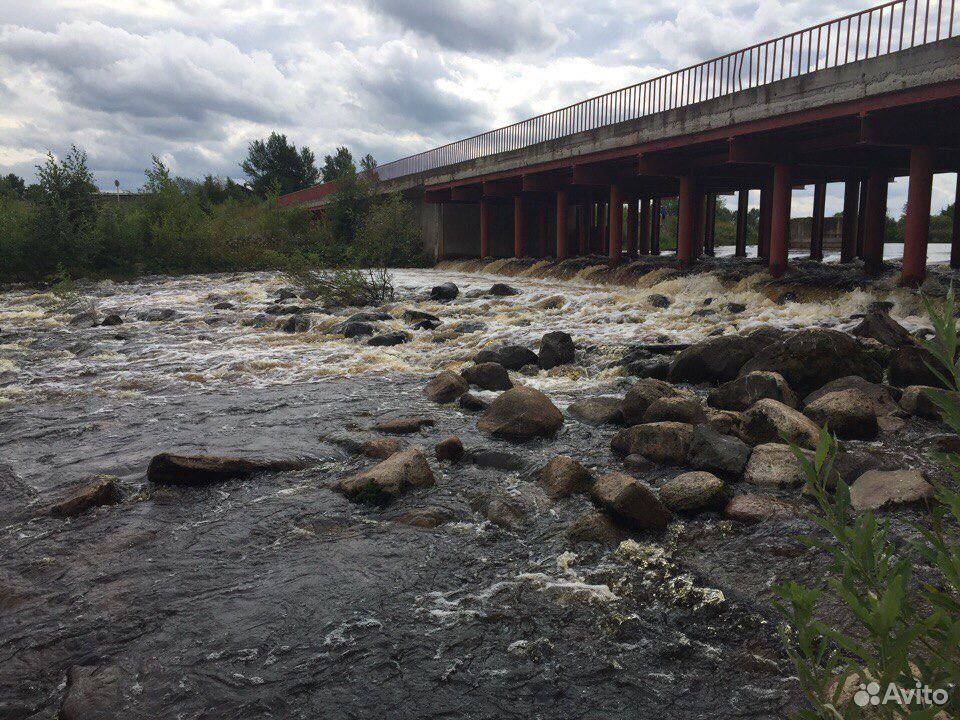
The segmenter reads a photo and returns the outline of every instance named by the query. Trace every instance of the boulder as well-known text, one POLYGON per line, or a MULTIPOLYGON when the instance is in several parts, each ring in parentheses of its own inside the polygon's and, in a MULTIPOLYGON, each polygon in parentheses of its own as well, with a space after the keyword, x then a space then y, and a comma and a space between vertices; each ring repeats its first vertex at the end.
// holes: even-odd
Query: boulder
POLYGON ((640 378, 652 378, 660 380, 667 380, 669 375, 671 360, 664 357, 651 357, 632 360, 624 365, 628 375, 640 378))
POLYGON ((751 448, 738 438, 722 434, 708 425, 698 425, 693 428, 687 461, 692 468, 719 474, 728 478, 739 478, 743 473, 751 454, 751 448))
POLYGON ((496 398, 483 413, 478 422, 478 430, 494 436, 517 441, 522 441, 537 437, 551 437, 563 426, 563 415, 545 394, 530 387, 520 386, 506 391, 496 398))
POLYGON ((930 393, 942 393, 960 403, 960 394, 955 392, 927 386, 909 386, 903 390, 899 406, 908 414, 933 421, 940 421, 942 417, 942 412, 931 397, 930 393))
POLYGON ((278 472, 301 469, 307 464, 303 461, 270 461, 218 456, 183 456, 166 453, 161 453, 152 458, 147 471, 147 479, 152 483, 192 486, 201 486, 207 484, 237 479, 245 479, 255 474, 269 472, 278 472))
POLYGON ((466 367, 461 371, 461 375, 470 385, 474 385, 486 390, 495 391, 508 390, 514 386, 504 365, 494 362, 485 362, 466 367))
POLYGON ((783 377, 776 372, 756 371, 736 378, 714 389, 709 393, 707 401, 710 406, 720 409, 739 411, 746 410, 760 399, 773 399, 793 408, 797 407, 797 398, 783 377))
POLYGON ((435 445, 435 457, 440 461, 458 462, 465 454, 465 450, 462 442, 458 436, 451 436, 442 440, 435 445))
POLYGON ((233 303, 228 301, 221 301, 213 305, 213 310, 231 310, 235 307, 233 303))
POLYGON ((580 421, 593 425, 614 424, 623 424, 623 400, 613 397, 597 397, 580 400, 571 404, 568 408, 568 412, 580 421))
POLYGON ((426 321, 439 324, 441 319, 437 316, 428 312, 411 309, 406 309, 403 313, 402 318, 407 322, 413 324, 419 323, 426 321))
POLYGON ((106 316, 105 317, 100 324, 107 327, 116 326, 123 324, 123 319, 120 315, 115 313, 111 313, 106 316))
POLYGON ((594 502, 600 507, 636 530, 664 530, 671 517, 670 512, 659 499, 655 491, 647 485, 623 473, 615 472, 599 477, 591 488, 590 495, 594 502))
POLYGON ((567 530, 567 536, 573 544, 586 543, 595 543, 611 547, 615 547, 629 537, 629 533, 604 513, 596 510, 591 510, 578 517, 567 530))
POLYGON ((663 484, 659 490, 659 498, 667 508, 675 512, 698 512, 711 509, 722 510, 730 499, 722 480, 708 472, 696 471, 681 474, 663 484))
POLYGON ((518 345, 507 345, 496 348, 482 350, 473 358, 476 364, 491 362, 498 363, 509 370, 517 371, 528 365, 538 365, 538 356, 528 349, 518 345))
POLYGON ((818 426, 828 425, 830 431, 841 438, 867 440, 876 438, 879 432, 876 409, 874 401, 858 389, 847 389, 826 393, 805 406, 804 413, 818 426))
POLYGON ((580 463, 576 460, 567 456, 557 456, 537 471, 536 478, 539 483, 551 498, 555 499, 565 497, 575 493, 588 492, 593 480, 591 473, 580 463))
POLYGON ((415 322, 410 325, 410 329, 416 331, 423 331, 432 330, 438 327, 440 324, 440 320, 425 320, 427 319, 415 322))
POLYGON ((412 488, 429 487, 435 485, 435 478, 422 452, 414 448, 397 453, 364 472, 341 479, 337 484, 338 489, 351 500, 368 504, 384 504, 398 497, 404 492, 412 488))
POLYGON ((363 336, 369 336, 374 334, 374 328, 370 323, 357 321, 349 321, 344 323, 339 326, 340 332, 347 338, 353 338, 363 336))
POLYGON ((642 422, 646 411, 654 401, 664 397, 680 396, 681 392, 666 382, 652 378, 644 378, 633 385, 624 397, 622 404, 624 423, 630 425, 642 422))
POLYGON ((281 325, 281 331, 289 333, 300 333, 310 331, 311 323, 309 316, 298 313, 292 315, 285 321, 281 325))
POLYGON ((399 345, 407 342, 409 338, 405 332, 399 331, 395 331, 375 336, 369 339, 366 344, 370 346, 382 346, 386 347, 399 345))
POLYGON ((670 370, 670 378, 671 382, 708 383, 718 384, 728 382, 736 377, 744 365, 759 352, 783 336, 783 331, 766 328, 761 328, 747 335, 725 335, 712 338, 682 350, 673 361, 670 370))
POLYGON ((778 372, 794 391, 804 396, 833 380, 850 375, 857 375, 873 382, 880 382, 883 372, 881 366, 874 360, 870 352, 847 334, 830 329, 807 329, 792 334, 758 351, 755 356, 744 364, 739 374, 744 375, 757 370, 778 372))
POLYGON ((488 291, 489 295, 504 297, 505 296, 512 296, 520 294, 520 291, 504 283, 494 283, 488 291))
POLYGON ((432 287, 430 295, 431 299, 441 301, 449 301, 455 299, 459 294, 459 288, 454 282, 447 282, 440 285, 432 287))
POLYGON ((859 325, 852 329, 850 333, 857 337, 871 338, 885 345, 892 347, 911 346, 915 344, 912 336, 905 328, 890 317, 888 307, 871 307, 859 325))
MULTIPOLYGON (((800 487, 806 484, 807 478, 800 463, 790 447, 785 444, 772 442, 759 445, 754 448, 745 469, 744 480, 750 484, 767 487, 790 488, 800 487)), ((813 451, 803 451, 809 460, 813 459, 813 451)))
POLYGON ((93 327, 99 324, 99 318, 95 312, 85 311, 79 313, 71 318, 68 324, 72 327, 84 329, 93 327))
POLYGON ((379 311, 360 311, 349 316, 343 323, 343 324, 355 322, 372 323, 391 320, 392 316, 385 312, 379 311))
POLYGON ((670 298, 662 294, 654 293, 648 296, 648 301, 651 306, 655 308, 662 309, 669 307, 671 304, 670 298))
POLYGON ((117 478, 107 475, 98 475, 71 492, 68 496, 52 505, 50 509, 50 515, 61 518, 71 518, 79 515, 90 508, 119 503, 122 497, 117 478))
POLYGON ((922 473, 916 470, 896 470, 892 471, 870 470, 859 477, 850 487, 851 506, 856 510, 862 512, 879 510, 889 506, 922 502, 931 499, 934 494, 934 487, 924 479, 922 473))
POLYGON ((896 412, 899 408, 894 399, 891 389, 881 384, 871 382, 859 376, 846 376, 830 382, 805 397, 804 404, 809 405, 829 393, 844 390, 856 390, 867 396, 872 401, 876 415, 884 415, 896 412))
POLYGON ((693 434, 693 425, 676 422, 659 422, 655 423, 636 425, 619 431, 611 441, 611 448, 620 455, 641 455, 656 463, 666 463, 683 464, 687 458, 693 434))
POLYGON ((764 399, 757 402, 742 415, 741 437, 752 446, 769 442, 789 442, 808 448, 815 448, 819 434, 819 428, 814 422, 798 411, 773 399, 764 399))
POLYGON ((435 421, 431 418, 416 416, 383 420, 374 425, 375 430, 383 433, 392 434, 409 434, 418 432, 421 428, 434 426, 435 421))
POLYGON ((795 503, 770 496, 751 494, 740 494, 734 496, 726 506, 724 510, 724 516, 728 519, 748 523, 755 523, 775 519, 788 519, 802 516, 802 508, 795 503))
POLYGON ((121 670, 117 665, 89 666, 74 665, 68 670, 65 694, 57 716, 59 720, 112 720, 123 715, 122 709, 131 698, 125 698, 124 688, 130 685, 131 679, 123 678, 121 670))
POLYGON ((433 378, 423 390, 423 395, 433 402, 443 404, 452 402, 469 390, 469 386, 466 380, 459 374, 449 370, 445 370, 433 378))
POLYGON ((458 403, 461 409, 468 411, 480 411, 485 410, 488 406, 487 402, 469 392, 467 392, 460 396, 458 403))
POLYGON ((643 423, 650 423, 666 421, 673 421, 691 424, 706 423, 708 418, 700 399, 694 396, 686 395, 675 395, 659 398, 649 405, 643 416, 643 423))
POLYGON ((362 443, 360 450, 365 456, 376 459, 385 459, 402 450, 406 447, 401 441, 393 438, 373 438, 362 443))
POLYGON ((575 349, 572 337, 568 333, 560 331, 547 332, 541 340, 538 362, 540 368, 546 370, 562 365, 573 363, 575 359, 575 349))
POLYGON ((945 375, 949 376, 940 363, 929 351, 917 346, 907 346, 899 349, 892 354, 888 366, 888 380, 891 385, 901 388, 917 385, 941 388, 945 385, 935 372, 929 368, 928 364, 941 370, 945 375))
POLYGON ((740 412, 725 410, 719 410, 712 408, 706 408, 707 422, 712 428, 725 435, 738 435, 742 419, 742 413, 740 412))
POLYGON ((477 321, 467 321, 459 323, 453 328, 453 332, 458 335, 479 332, 485 330, 487 326, 485 323, 477 321))

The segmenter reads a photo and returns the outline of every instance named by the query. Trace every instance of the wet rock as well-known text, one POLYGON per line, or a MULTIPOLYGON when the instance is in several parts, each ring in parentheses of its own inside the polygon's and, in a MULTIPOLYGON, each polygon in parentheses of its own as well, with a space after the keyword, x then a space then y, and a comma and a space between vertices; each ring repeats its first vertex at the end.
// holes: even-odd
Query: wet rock
POLYGON ((352 321, 341 324, 338 329, 346 338, 352 338, 373 335, 374 329, 372 325, 366 322, 352 321))
POLYGON ((658 422, 647 424, 635 425, 618 432, 611 441, 611 450, 622 455, 641 455, 657 463, 666 463, 683 464, 687 458, 693 434, 693 425, 676 422, 658 422))
POLYGON ((435 445, 435 456, 440 461, 458 462, 465 455, 465 450, 462 442, 458 436, 451 436, 442 440, 435 445))
POLYGON ((670 369, 670 382, 705 383, 720 384, 734 379, 748 361, 764 348, 770 345, 783 336, 783 332, 774 329, 762 328, 747 335, 725 335, 716 337, 686 348, 674 359, 670 369))
POLYGON ((829 430, 841 438, 868 440, 876 438, 879 431, 875 403, 866 395, 858 389, 846 389, 827 393, 807 404, 804 413, 818 426, 829 425, 829 430))
POLYGON ((705 423, 708 419, 701 400, 695 396, 679 395, 657 398, 649 407, 643 415, 643 423, 652 423, 666 421, 673 421, 691 424, 705 423))
POLYGON ((932 452, 960 454, 960 436, 950 433, 933 436, 927 439, 926 443, 932 452))
POLYGON ((245 479, 258 473, 271 472, 279 472, 304 468, 306 463, 302 461, 270 461, 218 456, 183 456, 166 453, 161 453, 152 458, 147 471, 147 479, 152 483, 197 486, 236 479, 245 479))
POLYGON ((671 517, 670 512, 659 499, 655 491, 647 485, 623 473, 614 472, 597 478, 590 491, 591 498, 600 507, 636 530, 650 530, 659 531, 665 528, 671 517))
POLYGON ((366 323, 375 323, 390 320, 393 318, 388 313, 380 311, 362 311, 350 315, 342 324, 359 322, 366 323))
POLYGON ((95 312, 86 311, 76 314, 69 322, 69 326, 77 328, 84 329, 93 327, 99 324, 99 319, 95 312))
POLYGON ((809 329, 797 332, 762 349, 740 369, 740 376, 758 370, 777 371, 794 391, 804 396, 833 380, 850 375, 857 375, 873 382, 880 382, 883 373, 881 366, 872 358, 870 353, 846 333, 825 329, 809 329))
MULTIPOLYGON (((755 447, 746 466, 743 479, 750 484, 767 487, 790 488, 801 487, 806 483, 807 479, 800 463, 789 446, 781 443, 765 443, 755 447)), ((812 451, 805 451, 806 457, 812 461, 813 455, 812 451)))
POLYGON ((441 301, 449 301, 455 299, 459 294, 459 288, 454 282, 447 282, 432 288, 430 295, 431 299, 441 301))
POLYGON ((692 312, 690 317, 695 317, 699 318, 713 316, 717 314, 717 310, 710 308, 702 308, 692 312))
POLYGON ((504 296, 512 296, 520 294, 520 291, 504 283, 494 283, 488 291, 489 296, 490 295, 503 297, 504 296))
POLYGON ((922 474, 916 470, 885 471, 871 470, 859 477, 850 487, 850 495, 851 505, 855 510, 863 512, 880 510, 888 506, 923 502, 932 498, 934 494, 934 487, 924 479, 922 474))
POLYGON ((301 314, 293 314, 281 325, 281 331, 288 333, 301 333, 309 331, 311 326, 311 322, 308 316, 301 314))
POLYGON ((572 337, 568 333, 560 331, 547 332, 541 340, 538 362, 540 369, 548 370, 561 365, 573 363, 575 359, 575 349, 572 337))
POLYGON ((622 408, 624 423, 630 425, 642 422, 647 409, 658 399, 666 397, 674 397, 680 395, 680 391, 665 381, 649 378, 645 378, 634 384, 626 394, 622 403, 622 408))
POLYGON ((650 378, 662 380, 668 379, 672 360, 667 358, 659 357, 652 357, 650 358, 638 359, 625 364, 627 374, 639 378, 650 378))
POLYGON ((441 508, 429 507, 409 511, 397 517, 395 522, 413 527, 424 529, 432 529, 441 526, 451 519, 451 514, 441 508))
POLYGON ((503 393, 490 404, 478 421, 478 429, 485 433, 511 440, 523 441, 536 437, 549 437, 555 434, 563 424, 563 415, 550 400, 547 396, 535 389, 521 386, 513 388, 503 393))
POLYGON ((634 473, 645 473, 654 469, 655 465, 651 460, 640 454, 630 454, 623 458, 624 467, 634 473))
POLYGON ((919 385, 942 388, 944 386, 942 381, 928 364, 946 374, 940 362, 928 351, 919 347, 902 347, 891 355, 888 367, 888 380, 891 385, 902 388, 919 385))
POLYGON ((698 425, 693 428, 687 462, 693 468, 719 474, 729 478, 739 478, 743 473, 751 454, 751 448, 740 439, 722 434, 708 425, 698 425))
POLYGON ((892 319, 889 315, 889 309, 884 307, 871 307, 861 323, 851 330, 851 334, 857 337, 872 338, 885 345, 893 347, 914 346, 913 336, 901 325, 892 319))
POLYGON ((265 313, 259 313, 252 317, 243 321, 244 325, 256 328, 264 328, 270 326, 274 322, 271 316, 265 313))
POLYGON ((122 676, 120 668, 114 665, 94 666, 86 666, 74 665, 68 670, 65 694, 58 715, 58 720, 114 720, 124 705, 124 687, 129 683, 122 676))
POLYGON ((87 510, 96 507, 115 504, 121 501, 122 497, 117 478, 107 475, 98 475, 71 492, 69 496, 53 504, 50 509, 50 515, 61 518, 70 518, 75 517, 87 510))
POLYGON ((469 452, 471 462, 479 467, 494 469, 507 472, 519 471, 525 469, 527 465, 526 461, 521 457, 515 454, 502 451, 480 449, 469 452))
POLYGON ((409 323, 418 323, 424 321, 428 321, 440 324, 440 318, 430 313, 412 309, 406 309, 402 316, 405 321, 409 323))
POLYGON ((396 331, 375 336, 369 339, 366 344, 370 346, 381 346, 386 347, 399 345, 407 342, 409 338, 405 332, 400 331, 396 331))
POLYGON ((233 303, 228 301, 221 301, 214 304, 213 307, 214 310, 231 310, 235 307, 233 303))
POLYGON ((820 429, 814 422, 798 411, 773 399, 764 399, 757 402, 743 414, 741 433, 744 440, 752 445, 756 445, 769 442, 791 442, 807 448, 815 448, 820 429))
POLYGON ((481 350, 474 358, 475 365, 490 362, 498 363, 509 370, 517 371, 528 365, 538 365, 538 356, 528 349, 517 345, 507 345, 496 348, 481 350))
POLYGON ((175 318, 179 315, 176 311, 170 308, 155 308, 149 310, 140 312, 136 316, 138 320, 149 322, 157 322, 170 320, 175 318))
POLYGON ((398 497, 407 490, 432 486, 436 483, 434 476, 422 452, 416 448, 397 453, 364 472, 341 479, 337 484, 338 489, 353 501, 374 505, 385 504, 398 497))
POLYGON ((514 386, 505 367, 495 362, 485 362, 469 366, 461 370, 461 374, 468 383, 486 390, 495 391, 508 390, 514 386))
POLYGON ((433 378, 424 389, 423 394, 431 401, 442 404, 453 402, 469 390, 469 386, 466 380, 459 374, 449 370, 445 370, 433 378))
POLYGON ((484 515, 488 521, 501 528, 513 528, 522 524, 526 517, 531 512, 531 507, 520 498, 511 497, 493 498, 489 499, 484 510, 484 515))
POLYGON ((759 400, 767 398, 776 400, 795 409, 797 405, 797 398, 783 377, 776 372, 756 371, 736 378, 712 390, 707 399, 708 404, 716 408, 739 411, 746 410, 759 400))
POLYGON ((724 509, 724 516, 728 519, 748 523, 756 523, 769 520, 800 517, 803 511, 800 506, 792 502, 773 497, 753 494, 740 494, 734 496, 724 509))
POLYGON ((662 309, 669 307, 671 303, 670 299, 664 295, 655 293, 648 296, 648 302, 652 307, 662 309))
POLYGON ((396 439, 390 438, 373 438, 362 443, 361 451, 365 456, 376 459, 385 459, 391 457, 392 455, 405 449, 405 444, 396 439))
POLYGON ((787 291, 778 295, 775 301, 777 305, 783 305, 789 302, 797 302, 799 301, 798 297, 796 293, 792 291, 787 291))
POLYGON ((744 312, 746 309, 746 305, 741 303, 732 302, 727 304, 727 311, 733 314, 738 314, 744 312))
POLYGON ((697 512, 714 509, 722 510, 729 500, 729 495, 722 480, 709 472, 696 471, 681 474, 663 484, 659 490, 659 498, 667 508, 675 512, 697 512))
POLYGON ((846 376, 830 382, 807 396, 804 400, 805 405, 809 405, 825 395, 834 392, 845 390, 856 390, 867 396, 871 400, 876 414, 881 415, 889 414, 897 411, 899 407, 895 401, 891 389, 881 384, 871 382, 861 377, 855 376, 846 376))
POLYGON ((742 413, 734 411, 724 410, 718 410, 710 407, 706 408, 707 424, 715 430, 726 435, 738 435, 742 420, 742 413))
POLYGON ((421 428, 434 426, 435 422, 432 418, 422 417, 408 417, 385 420, 377 423, 373 428, 379 432, 391 434, 409 434, 419 432, 421 428))
POLYGON ((279 302, 280 302, 297 297, 298 295, 297 291, 291 288, 284 287, 277 290, 274 297, 279 302))
POLYGON ((422 320, 411 324, 410 329, 417 331, 426 331, 436 329, 441 323, 437 320, 422 320))
POLYGON ((7 512, 12 511, 17 512, 36 498, 36 491, 19 477, 10 466, 0 463, 0 519, 7 512))
POLYGON ((462 322, 458 324, 452 329, 455 334, 466 334, 484 331, 487 327, 486 323, 475 321, 468 321, 466 322, 462 322))
POLYGON ((276 306, 268 307, 264 312, 269 315, 278 316, 299 314, 303 312, 303 308, 297 305, 278 305, 276 306))
POLYGON ((623 400, 613 397, 599 397, 583 399, 571 404, 568 408, 568 412, 580 421, 593 425, 614 424, 623 424, 623 400))
POLYGON ((463 410, 470 411, 480 411, 484 410, 488 407, 488 403, 470 392, 467 392, 460 396, 458 403, 463 410))
POLYGON ((629 537, 628 532, 602 512, 593 510, 586 512, 577 518, 567 530, 567 536, 573 544, 585 543, 594 543, 610 547, 618 546, 621 542, 629 537))
POLYGON ((115 313, 111 313, 104 317, 104 319, 100 322, 101 326, 112 327, 117 326, 123 324, 123 318, 119 314, 115 313))
POLYGON ((927 386, 909 386, 903 390, 899 406, 908 414, 933 421, 940 421, 942 417, 942 411, 932 399, 929 393, 942 393, 956 402, 960 402, 960 394, 955 392, 927 386))
POLYGON ((588 492, 593 480, 591 473, 583 465, 573 458, 561 455, 552 459, 544 466, 537 471, 536 477, 538 482, 552 499, 556 499, 566 497, 576 493, 588 492))

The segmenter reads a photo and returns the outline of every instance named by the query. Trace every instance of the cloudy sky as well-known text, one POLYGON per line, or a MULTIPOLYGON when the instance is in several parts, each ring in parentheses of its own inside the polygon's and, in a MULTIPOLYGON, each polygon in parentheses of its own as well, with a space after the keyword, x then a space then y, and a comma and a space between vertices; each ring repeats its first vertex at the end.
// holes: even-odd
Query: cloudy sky
MULTIPOLYGON (((408 0, 0 0, 0 173, 14 172, 32 179, 34 167, 48 150, 61 155, 73 142, 87 150, 100 187, 112 187, 115 177, 126 190, 140 187, 152 153, 161 156, 177 174, 196 178, 207 173, 237 177, 249 141, 279 129, 298 145, 308 144, 320 158, 340 144, 385 162, 644 79, 788 31, 876 3, 865 0, 719 0, 697 4, 684 0, 408 0)), ((950 201, 953 179, 938 178, 934 206, 950 201)), ((902 205, 896 185, 891 196, 891 209, 902 205)))

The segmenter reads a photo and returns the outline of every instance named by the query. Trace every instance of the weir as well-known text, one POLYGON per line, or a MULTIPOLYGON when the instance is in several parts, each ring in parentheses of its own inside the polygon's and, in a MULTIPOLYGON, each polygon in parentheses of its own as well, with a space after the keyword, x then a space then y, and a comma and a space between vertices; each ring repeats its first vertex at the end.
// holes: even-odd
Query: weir
MULTIPOLYGON (((840 243, 842 264, 861 258, 868 274, 882 268, 888 185, 892 178, 909 177, 901 282, 914 286, 925 279, 933 174, 960 170, 960 34, 953 0, 898 0, 832 20, 551 112, 379 166, 377 192, 402 192, 419 209, 426 247, 437 257, 552 257, 560 261, 577 255, 602 254, 613 266, 638 255, 659 254, 663 199, 678 199, 676 262, 683 271, 693 268, 701 256, 715 253, 715 211, 717 194, 736 194, 738 211, 735 255, 746 256, 748 193, 760 192, 758 254, 775 278, 787 272, 793 190, 814 187, 814 209, 810 234, 810 258, 823 259, 826 183, 845 184, 840 243)), ((329 182, 281 197, 280 205, 301 205, 320 214, 337 187, 329 182)), ((954 203, 952 267, 960 267, 960 216, 954 203)))

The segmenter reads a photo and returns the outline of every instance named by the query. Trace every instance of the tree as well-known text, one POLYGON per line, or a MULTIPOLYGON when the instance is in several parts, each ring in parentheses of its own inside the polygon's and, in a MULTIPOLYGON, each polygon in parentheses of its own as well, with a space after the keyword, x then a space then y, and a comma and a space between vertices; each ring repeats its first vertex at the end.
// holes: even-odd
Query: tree
POLYGON ((285 135, 273 132, 266 141, 256 140, 249 144, 247 159, 241 163, 241 169, 250 179, 250 187, 261 196, 266 196, 274 185, 278 186, 281 195, 309 187, 317 183, 319 176, 313 152, 305 146, 298 151, 294 144, 288 143, 285 135))
POLYGON ((324 183, 334 181, 350 175, 356 175, 357 169, 353 157, 348 148, 341 146, 336 149, 334 156, 328 155, 325 156, 324 163, 322 170, 322 178, 324 183))
POLYGON ((375 171, 377 167, 377 162, 369 152, 361 160, 360 164, 362 171, 366 172, 371 173, 375 171))
POLYGON ((16 198, 22 199, 26 188, 24 179, 12 173, 11 173, 0 179, 0 196, 12 196, 16 198))

